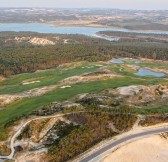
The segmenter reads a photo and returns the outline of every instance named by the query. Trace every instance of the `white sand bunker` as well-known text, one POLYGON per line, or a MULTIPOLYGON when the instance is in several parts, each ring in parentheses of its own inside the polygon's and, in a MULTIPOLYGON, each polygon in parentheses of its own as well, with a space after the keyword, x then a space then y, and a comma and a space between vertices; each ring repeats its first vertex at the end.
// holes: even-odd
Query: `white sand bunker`
POLYGON ((89 68, 94 68, 94 66, 86 66, 81 68, 84 68, 82 69, 86 68, 91 69, 89 68))
POLYGON ((38 80, 37 81, 25 82, 22 83, 22 85, 27 85, 37 83, 41 82, 38 80))
POLYGON ((142 139, 136 141, 128 144, 122 147, 106 156, 103 160, 100 161, 105 162, 168 162, 168 139, 163 138, 158 135, 156 135, 142 139))
POLYGON ((69 88, 70 88, 72 87, 68 85, 66 86, 59 87, 62 89, 69 88))

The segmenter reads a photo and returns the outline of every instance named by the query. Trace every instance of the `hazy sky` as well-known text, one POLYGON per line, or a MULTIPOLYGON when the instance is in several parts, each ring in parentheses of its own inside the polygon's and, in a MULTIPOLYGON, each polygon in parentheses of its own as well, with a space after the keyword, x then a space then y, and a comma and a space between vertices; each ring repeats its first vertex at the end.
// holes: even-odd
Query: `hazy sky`
POLYGON ((131 9, 168 9, 168 0, 0 0, 0 7, 46 7, 65 8, 112 8, 131 9))

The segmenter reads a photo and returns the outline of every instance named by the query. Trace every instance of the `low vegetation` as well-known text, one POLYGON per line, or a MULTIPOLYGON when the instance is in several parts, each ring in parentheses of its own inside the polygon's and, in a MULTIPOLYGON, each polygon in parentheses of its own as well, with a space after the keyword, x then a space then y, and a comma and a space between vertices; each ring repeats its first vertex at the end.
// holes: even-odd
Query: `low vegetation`
POLYGON ((168 115, 152 115, 154 116, 150 115, 149 116, 145 116, 144 120, 142 120, 140 121, 140 125, 145 126, 149 126, 158 124, 163 123, 164 123, 168 122, 168 115))

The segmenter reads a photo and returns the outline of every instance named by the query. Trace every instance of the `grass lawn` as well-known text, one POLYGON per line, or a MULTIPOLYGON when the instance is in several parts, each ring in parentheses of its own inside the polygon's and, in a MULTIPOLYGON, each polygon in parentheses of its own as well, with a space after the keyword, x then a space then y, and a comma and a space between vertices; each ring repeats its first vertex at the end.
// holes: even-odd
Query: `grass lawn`
POLYGON ((153 113, 162 113, 160 114, 164 113, 162 114, 167 113, 168 113, 168 105, 161 105, 163 106, 153 107, 142 109, 136 109, 136 111, 137 113, 147 115, 153 113))

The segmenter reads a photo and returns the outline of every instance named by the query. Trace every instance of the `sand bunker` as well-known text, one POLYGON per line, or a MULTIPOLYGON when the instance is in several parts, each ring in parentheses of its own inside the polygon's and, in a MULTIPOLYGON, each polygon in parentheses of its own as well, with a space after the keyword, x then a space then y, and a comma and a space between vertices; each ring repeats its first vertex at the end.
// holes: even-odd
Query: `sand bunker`
POLYGON ((27 85, 37 83, 41 82, 38 80, 37 81, 25 82, 21 83, 24 85, 27 85))
POLYGON ((68 86, 64 86, 60 87, 61 89, 70 88, 72 86, 66 85, 68 86))

